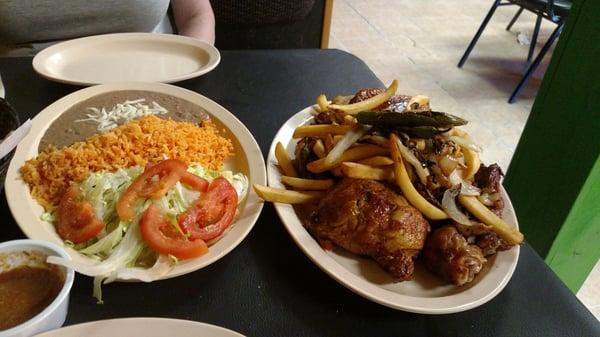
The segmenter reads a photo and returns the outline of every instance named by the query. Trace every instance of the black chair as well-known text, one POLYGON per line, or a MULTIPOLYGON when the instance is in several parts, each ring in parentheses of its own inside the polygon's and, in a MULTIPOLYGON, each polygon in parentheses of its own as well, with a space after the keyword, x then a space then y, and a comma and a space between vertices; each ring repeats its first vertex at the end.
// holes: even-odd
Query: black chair
POLYGON ((328 43, 332 1, 328 0, 211 0, 216 20, 216 39, 215 46, 220 49, 275 49, 298 48, 326 48, 328 43))
POLYGON ((507 0, 505 3, 500 0, 495 0, 492 6, 458 64, 459 68, 463 66, 471 52, 494 13, 499 6, 514 5, 519 6, 518 11, 509 23, 506 29, 509 31, 524 9, 531 11, 537 15, 536 21, 528 54, 527 61, 528 66, 526 72, 509 98, 508 102, 513 103, 527 83, 532 74, 533 74, 552 45, 560 34, 564 26, 564 19, 568 16, 572 4, 572 0, 507 0), (546 19, 558 24, 544 45, 535 59, 531 62, 533 56, 542 19, 546 19))

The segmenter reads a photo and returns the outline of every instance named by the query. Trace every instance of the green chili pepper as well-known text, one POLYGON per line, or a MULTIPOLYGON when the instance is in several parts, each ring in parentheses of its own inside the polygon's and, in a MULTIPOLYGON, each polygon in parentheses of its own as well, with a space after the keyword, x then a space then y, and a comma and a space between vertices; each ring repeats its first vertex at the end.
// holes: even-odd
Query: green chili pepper
POLYGON ((404 112, 400 113, 394 112, 383 112, 367 111, 358 113, 356 117, 359 123, 376 126, 385 129, 390 129, 410 127, 442 127, 446 128, 454 126, 458 126, 467 124, 467 121, 459 117, 442 112, 431 111, 421 112, 404 112))
POLYGON ((414 127, 400 127, 393 129, 399 132, 406 133, 409 137, 424 138, 432 138, 437 135, 449 131, 453 126, 438 127, 428 126, 416 126, 414 127))

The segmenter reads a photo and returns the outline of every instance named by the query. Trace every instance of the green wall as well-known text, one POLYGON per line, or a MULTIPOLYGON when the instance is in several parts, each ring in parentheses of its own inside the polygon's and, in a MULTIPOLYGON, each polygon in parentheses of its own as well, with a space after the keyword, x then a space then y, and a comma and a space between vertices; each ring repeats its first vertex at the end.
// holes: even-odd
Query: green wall
POLYGON ((600 170, 598 160, 600 149, 600 0, 578 0, 573 6, 572 11, 554 52, 548 69, 504 181, 516 209, 520 225, 528 241, 572 290, 577 291, 600 256, 600 170))

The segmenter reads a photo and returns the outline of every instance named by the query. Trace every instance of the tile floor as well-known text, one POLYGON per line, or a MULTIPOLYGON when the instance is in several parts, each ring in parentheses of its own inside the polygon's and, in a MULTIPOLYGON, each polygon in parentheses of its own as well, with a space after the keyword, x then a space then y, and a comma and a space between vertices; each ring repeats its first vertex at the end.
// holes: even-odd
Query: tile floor
MULTIPOLYGON (((509 33, 504 29, 516 11, 514 7, 499 7, 464 67, 460 70, 456 65, 491 5, 491 1, 479 0, 446 1, 440 0, 335 0, 334 4, 330 40, 330 47, 347 51, 361 58, 385 84, 389 84, 394 78, 400 81, 400 92, 407 94, 424 94, 430 97, 433 108, 466 117, 470 122, 467 128, 471 134, 485 150, 482 155, 484 162, 497 162, 503 169, 507 168, 530 111, 549 59, 542 64, 516 103, 508 105, 507 100, 525 68, 525 62, 529 46, 517 43, 517 33, 531 35, 534 26, 535 16, 524 12, 509 33)), ((579 292, 577 297, 600 319, 600 263, 598 263, 579 292)), ((544 22, 538 38, 538 51, 544 43, 554 27, 552 23, 544 22)))

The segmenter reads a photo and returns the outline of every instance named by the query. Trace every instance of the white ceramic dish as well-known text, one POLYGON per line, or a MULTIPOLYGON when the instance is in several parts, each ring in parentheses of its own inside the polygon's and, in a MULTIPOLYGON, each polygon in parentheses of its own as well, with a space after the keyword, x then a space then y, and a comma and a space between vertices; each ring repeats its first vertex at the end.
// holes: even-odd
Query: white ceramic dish
MULTIPOLYGON (((64 277, 64 284, 61 290, 55 299, 43 310, 35 316, 27 321, 10 329, 0 331, 0 337, 27 337, 45 331, 61 327, 65 320, 68 311, 69 295, 74 279, 74 271, 71 269, 59 267, 64 277)), ((69 259, 69 257, 63 249, 56 245, 44 241, 34 240, 17 240, 0 243, 0 253, 4 254, 13 252, 17 255, 10 259, 10 267, 3 266, 2 270, 10 270, 16 267, 24 265, 38 267, 43 263, 32 258, 28 259, 18 252, 38 252, 46 256, 58 256, 69 259)))
MULTIPOLYGON (((30 238, 47 241, 62 245, 62 241, 51 224, 40 219, 43 209, 31 196, 27 185, 20 179, 19 170, 25 161, 36 156, 39 142, 48 126, 61 114, 75 104, 99 94, 119 90, 145 90, 166 94, 186 100, 205 109, 217 126, 224 131, 223 135, 233 141, 235 156, 225 163, 226 168, 245 174, 251 183, 266 184, 265 165, 259 146, 249 131, 235 116, 213 101, 197 93, 171 85, 158 83, 142 83, 130 82, 99 85, 83 89, 66 96, 45 108, 34 118, 30 133, 18 146, 8 169, 5 184, 5 188, 8 204, 13 216, 23 232, 30 238)), ((247 235, 255 224, 263 205, 251 188, 244 203, 239 206, 240 211, 230 230, 219 240, 210 247, 208 253, 198 258, 180 261, 164 278, 170 278, 200 269, 220 259, 236 247, 247 235)), ((70 248, 64 248, 75 262, 91 262, 87 258, 70 248)))
POLYGON ((33 68, 42 76, 51 80, 70 84, 87 85, 127 81, 139 81, 171 83, 199 76, 208 72, 215 68, 220 61, 220 54, 215 47, 199 40, 179 35, 150 33, 118 33, 114 34, 98 35, 70 40, 54 45, 43 50, 33 58, 33 68))
MULTIPOLYGON (((518 246, 492 257, 484 270, 470 285, 460 288, 447 284, 426 270, 417 262, 414 280, 396 283, 372 260, 360 257, 340 249, 325 251, 304 228, 294 209, 291 205, 275 203, 275 208, 288 232, 304 253, 318 266, 341 284, 358 294, 373 301, 392 308, 412 312, 430 314, 443 314, 464 311, 481 305, 490 300, 502 290, 511 278, 517 263, 519 252, 518 246)), ((275 147, 278 142, 282 143, 292 158, 296 141, 291 138, 295 127, 308 123, 312 118, 313 107, 308 107, 291 117, 281 128, 276 135, 270 148, 267 164, 268 185, 277 188, 284 188, 280 180, 281 176, 274 153, 275 147)), ((518 227, 514 211, 507 194, 503 191, 505 206, 503 217, 508 223, 518 227)))
POLYGON ((91 337, 103 337, 107 336, 116 337, 144 336, 145 337, 162 337, 167 336, 190 337, 204 336, 219 337, 244 337, 241 334, 221 327, 199 322, 173 319, 159 318, 126 318, 124 319, 114 319, 85 323, 66 327, 38 335, 35 337, 78 337, 82 336, 91 337))

